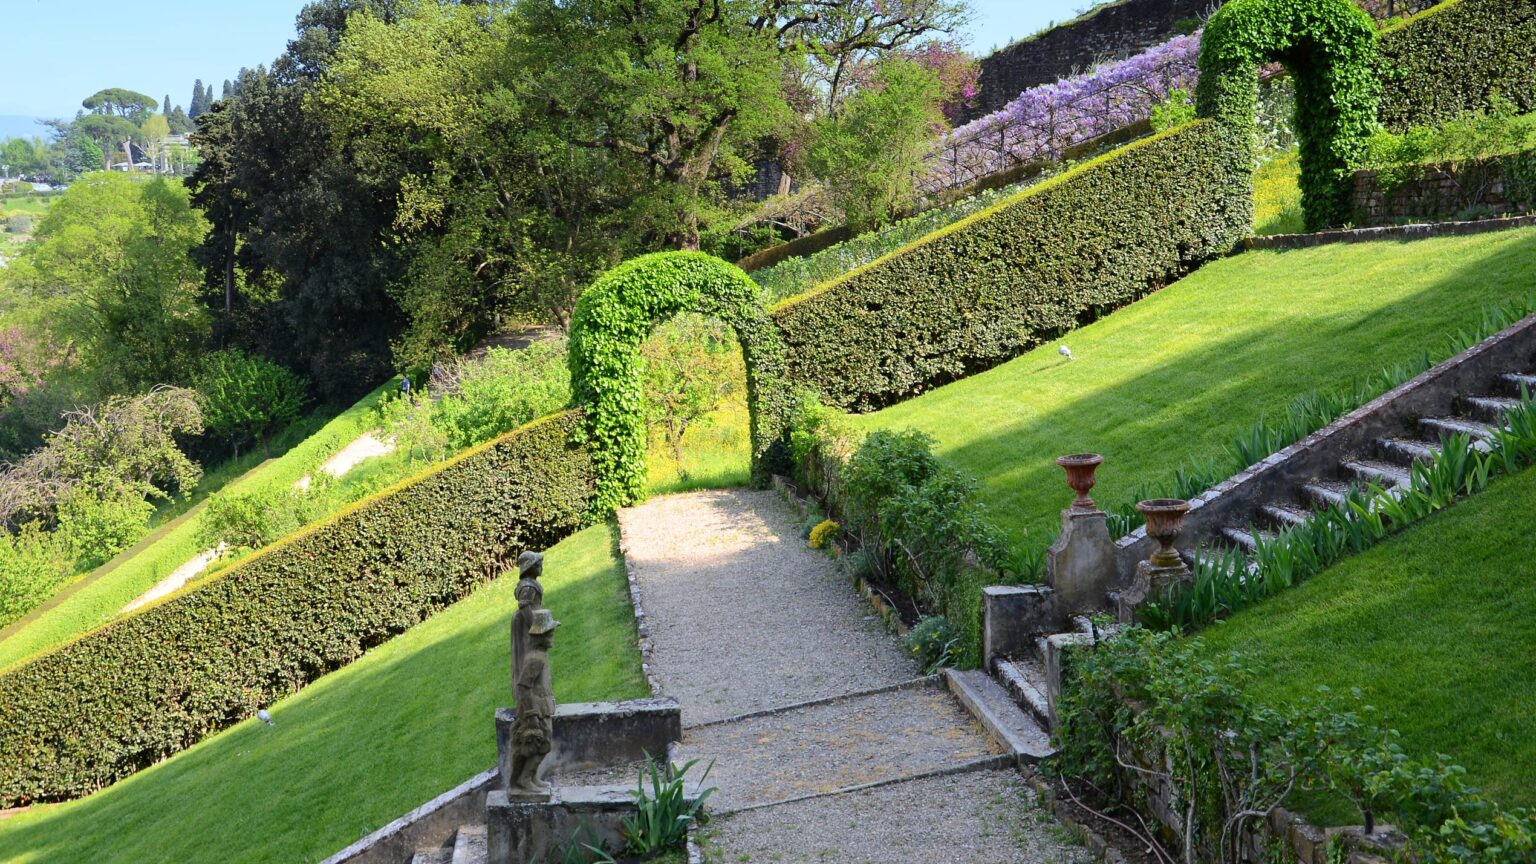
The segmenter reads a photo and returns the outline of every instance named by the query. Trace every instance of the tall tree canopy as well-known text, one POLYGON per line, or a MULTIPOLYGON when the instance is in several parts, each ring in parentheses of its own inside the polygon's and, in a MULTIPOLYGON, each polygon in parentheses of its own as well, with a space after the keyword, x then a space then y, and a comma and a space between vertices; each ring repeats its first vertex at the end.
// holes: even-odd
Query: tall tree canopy
POLYGON ((99 91, 83 100, 82 106, 92 113, 120 117, 136 125, 142 123, 147 116, 158 108, 159 103, 148 95, 120 88, 108 88, 99 91))

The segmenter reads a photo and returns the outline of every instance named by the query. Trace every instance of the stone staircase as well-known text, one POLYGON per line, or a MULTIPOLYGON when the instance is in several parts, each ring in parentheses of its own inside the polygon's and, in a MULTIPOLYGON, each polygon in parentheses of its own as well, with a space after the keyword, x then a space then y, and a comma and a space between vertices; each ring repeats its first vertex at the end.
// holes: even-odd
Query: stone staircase
POLYGON ((463 825, 458 830, 450 845, 439 848, 418 851, 411 859, 411 864, 485 864, 488 856, 487 845, 487 828, 484 823, 463 825))
POLYGON ((1207 528, 1203 536, 1187 538, 1195 547, 1184 554, 1191 564, 1218 559, 1243 561, 1257 550, 1259 542, 1274 540, 1284 531, 1304 523, 1318 510, 1342 504, 1352 492, 1378 488, 1389 492, 1410 486, 1413 464, 1430 461, 1438 455, 1445 440, 1453 436, 1465 436, 1477 449, 1489 448, 1498 429, 1504 425, 1506 412, 1520 404, 1521 395, 1536 392, 1536 374, 1525 372, 1503 372, 1489 379, 1476 395, 1456 394, 1451 403, 1454 413, 1416 417, 1374 438, 1365 451, 1341 456, 1330 469, 1274 485, 1258 502, 1219 525, 1207 528))

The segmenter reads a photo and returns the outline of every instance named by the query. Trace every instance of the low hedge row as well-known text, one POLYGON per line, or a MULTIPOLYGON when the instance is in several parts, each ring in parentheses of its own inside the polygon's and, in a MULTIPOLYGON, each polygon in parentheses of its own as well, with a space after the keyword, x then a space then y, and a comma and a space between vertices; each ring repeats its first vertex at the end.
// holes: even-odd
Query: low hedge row
POLYGON ((595 488, 592 461, 585 448, 572 443, 584 420, 575 410, 544 419, 472 450, 251 556, 222 575, 0 675, 0 807, 81 796, 178 752, 344 664, 463 596, 500 571, 523 549, 548 547, 580 526, 595 488))
POLYGON ((1126 304, 1167 283, 1201 261, 1228 251, 1247 231, 1251 221, 1250 166, 1245 160, 1246 146, 1217 123, 1202 120, 1123 147, 1036 186, 798 297, 789 298, 772 309, 789 350, 789 379, 816 390, 829 405, 867 411, 1001 362, 1102 312, 1126 304))
POLYGON ((1383 86, 1378 119, 1393 132, 1417 125, 1438 125, 1461 114, 1487 107, 1490 95, 1499 94, 1524 111, 1536 110, 1536 5, 1527 0, 1451 0, 1382 32, 1379 45, 1383 86))

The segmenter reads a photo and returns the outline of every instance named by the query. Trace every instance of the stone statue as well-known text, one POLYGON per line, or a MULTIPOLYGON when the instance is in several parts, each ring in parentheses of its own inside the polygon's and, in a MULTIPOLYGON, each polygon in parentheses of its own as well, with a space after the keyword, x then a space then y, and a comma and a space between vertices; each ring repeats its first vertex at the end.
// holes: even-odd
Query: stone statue
POLYGON ((553 632, 560 624, 547 609, 540 608, 532 611, 527 632, 528 643, 516 684, 516 715, 512 730, 512 754, 508 796, 513 800, 543 800, 549 798, 551 787, 538 779, 539 769, 552 748, 552 726, 555 704, 552 692, 548 651, 552 644, 553 632))
POLYGON ((525 551, 517 559, 521 576, 513 592, 519 606, 510 624, 511 662, 510 677, 514 694, 517 690, 520 669, 528 648, 528 635, 530 623, 535 612, 542 608, 543 589, 538 579, 542 576, 543 556, 537 552, 525 551))

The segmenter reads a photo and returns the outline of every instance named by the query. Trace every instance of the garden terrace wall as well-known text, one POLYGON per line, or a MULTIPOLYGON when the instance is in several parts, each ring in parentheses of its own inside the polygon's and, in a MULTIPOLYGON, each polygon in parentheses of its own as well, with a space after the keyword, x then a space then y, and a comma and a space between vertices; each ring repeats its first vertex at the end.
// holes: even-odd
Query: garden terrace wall
POLYGON ((1384 188, 1377 171, 1359 171, 1354 175, 1352 203, 1356 226, 1369 227, 1402 223, 1409 220, 1446 220, 1471 208, 1482 208, 1493 214, 1522 214, 1536 209, 1536 184, 1510 180, 1528 174, 1536 175, 1536 153, 1425 167, 1421 175, 1390 188, 1384 188), (1517 166, 1513 172, 1505 169, 1510 165, 1517 166))
POLYGON ((788 345, 790 379, 818 391, 825 402, 847 409, 868 410, 915 395, 933 386, 997 364, 1100 313, 1132 301, 1173 280, 1205 260, 1229 251, 1249 229, 1252 204, 1244 145, 1218 124, 1202 120, 1128 145, 1046 181, 802 295, 784 301, 771 311, 788 345))
POLYGON ((1451 0, 1384 31, 1379 42, 1383 82, 1379 118, 1385 126, 1397 132, 1415 125, 1439 125, 1461 114, 1485 107, 1491 94, 1498 93, 1524 111, 1536 110, 1536 5, 1527 0, 1451 0))
POLYGON ((0 807, 81 796, 167 757, 341 666, 462 597, 503 570, 520 551, 550 546, 580 527, 595 489, 591 457, 577 441, 584 417, 579 411, 550 416, 471 450, 345 510, 336 516, 254 554, 221 575, 0 674, 0 807))

